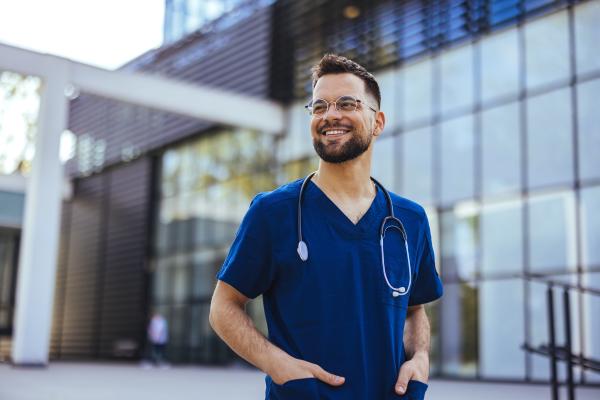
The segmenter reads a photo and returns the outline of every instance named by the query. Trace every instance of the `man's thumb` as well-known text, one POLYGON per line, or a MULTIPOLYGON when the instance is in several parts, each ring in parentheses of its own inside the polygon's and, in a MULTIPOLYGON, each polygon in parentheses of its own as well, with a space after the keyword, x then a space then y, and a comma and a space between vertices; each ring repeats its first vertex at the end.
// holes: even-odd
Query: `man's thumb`
POLYGON ((317 366, 313 372, 314 376, 318 379, 330 385, 335 386, 340 386, 345 382, 345 378, 332 374, 317 366))
POLYGON ((407 363, 403 364, 400 370, 398 378, 396 384, 395 389, 398 394, 404 394, 406 391, 407 386, 412 374, 412 373, 409 366, 408 368, 407 363))

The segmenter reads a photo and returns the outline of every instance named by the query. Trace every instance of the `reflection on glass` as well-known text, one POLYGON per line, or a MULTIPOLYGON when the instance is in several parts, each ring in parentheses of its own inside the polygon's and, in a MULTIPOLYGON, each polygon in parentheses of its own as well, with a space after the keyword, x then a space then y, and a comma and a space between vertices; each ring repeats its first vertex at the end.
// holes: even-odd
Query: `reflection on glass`
POLYGON ((532 272, 555 271, 559 272, 574 269, 576 260, 575 225, 575 213, 574 196, 572 192, 562 192, 556 194, 533 196, 529 199, 529 247, 530 267, 532 272))
POLYGON ((429 204, 433 203, 432 161, 433 144, 432 143, 432 127, 427 127, 403 133, 399 138, 403 140, 402 147, 402 155, 403 165, 401 169, 402 173, 403 195, 415 201, 422 203, 429 204))
POLYGON ((154 305, 163 305, 168 314, 172 335, 169 345, 169 356, 171 361, 223 362, 231 358, 231 354, 223 343, 212 334, 207 319, 210 299, 215 283, 215 274, 222 264, 239 224, 251 201, 257 193, 273 189, 275 185, 274 176, 271 171, 273 163, 273 136, 243 129, 231 130, 224 129, 164 152, 161 167, 161 186, 155 250, 152 301, 154 305))
POLYGON ((578 150, 579 176, 582 181, 600 178, 600 157, 598 156, 600 148, 600 114, 598 111, 598 104, 600 104, 600 79, 587 82, 577 85, 578 133, 578 150))
POLYGON ((309 101, 307 99, 293 103, 288 112, 289 118, 289 127, 285 133, 284 138, 277 147, 278 153, 277 158, 281 164, 293 160, 312 156, 315 153, 313 147, 310 129, 311 117, 303 106, 309 101))
POLYGON ((156 263, 156 269, 154 270, 153 281, 153 297, 154 301, 160 303, 164 303, 170 301, 172 291, 171 287, 172 275, 169 268, 168 270, 169 263, 165 260, 161 260, 156 263))
POLYGON ((375 74, 375 77, 379 85, 381 93, 381 111, 384 112, 386 121, 383 135, 390 135, 400 125, 401 117, 401 109, 399 81, 400 82, 399 76, 395 69, 385 71, 375 74))
POLYGON ((441 78, 441 108, 443 115, 455 111, 468 109, 472 106, 474 99, 474 90, 473 53, 471 44, 445 52, 440 56, 441 78))
POLYGON ((441 301, 425 304, 426 311, 430 324, 430 330, 431 334, 430 339, 430 374, 439 374, 441 369, 441 363, 440 356, 441 348, 440 307, 441 301))
POLYGON ((520 346, 525 342, 524 311, 524 300, 523 281, 519 279, 491 281, 484 281, 480 284, 479 325, 480 333, 479 337, 480 373, 484 378, 507 379, 523 379, 525 375, 525 354, 520 346))
POLYGON ((512 29, 507 31, 487 37, 481 40, 481 81, 482 101, 486 101, 507 96, 517 96, 519 89, 519 55, 518 30, 512 29))
POLYGON ((570 184, 573 180, 573 164, 572 160, 573 154, 570 89, 566 88, 528 99, 527 127, 528 131, 528 180, 530 188, 540 187, 549 185, 570 184))
POLYGON ((182 305, 172 306, 170 315, 168 319, 169 331, 169 344, 166 348, 168 360, 174 362, 188 361, 189 354, 187 349, 189 330, 187 324, 189 320, 189 307, 182 305))
POLYGON ((468 283, 453 284, 447 283, 444 288, 444 295, 441 300, 441 321, 443 329, 443 339, 441 343, 442 372, 446 374, 457 376, 475 376, 477 370, 478 350, 478 295, 477 287, 468 283))
POLYGON ((580 226, 581 230, 580 236, 581 240, 582 260, 584 268, 590 269, 596 267, 600 267, 600 186, 581 189, 580 198, 580 202, 581 222, 580 226))
POLYGON ((575 38, 576 58, 577 74, 583 74, 600 70, 600 57, 598 57, 598 44, 600 41, 600 29, 598 29, 598 21, 600 21, 600 3, 594 1, 581 4, 574 8, 574 18, 575 38))
POLYGON ((286 183, 298 179, 303 178, 312 172, 318 169, 319 160, 316 156, 314 157, 301 159, 292 161, 282 165, 282 182, 286 183))
POLYGON ((433 63, 431 59, 424 59, 403 69, 403 88, 404 86, 402 101, 404 113, 404 121, 409 125, 431 118, 432 114, 432 89, 433 63))
POLYGON ((470 198, 474 195, 474 148, 473 125, 473 117, 470 115, 463 117, 454 119, 441 123, 441 200, 443 204, 448 204, 458 200, 470 198))
POLYGON ((397 137, 389 137, 385 138, 379 138, 375 143, 372 159, 372 173, 373 177, 383 184, 386 189, 392 191, 397 191, 397 187, 395 178, 396 174, 395 156, 397 153, 397 137))
POLYGON ((568 17, 567 12, 563 11, 528 23, 524 25, 525 39, 525 53, 526 69, 527 73, 526 80, 528 88, 533 88, 561 81, 565 81, 569 78, 570 68, 570 64, 568 17))
POLYGON ((476 206, 468 203, 458 204, 453 210, 443 212, 441 216, 441 240, 442 244, 441 253, 441 268, 443 275, 445 281, 467 280, 472 279, 475 275, 475 266, 476 266, 479 232, 479 213, 476 206))
POLYGON ((523 264, 522 260, 523 256, 522 245, 523 241, 522 226, 522 210, 520 201, 513 201, 486 205, 482 208, 481 221, 482 271, 483 275, 494 274, 515 274, 522 273, 523 264))
POLYGON ((518 191, 520 187, 520 143, 519 110, 518 103, 511 104, 495 108, 482 112, 481 123, 482 169, 482 188, 484 196, 491 196, 504 193, 518 191))
POLYGON ((192 292, 195 299, 203 300, 207 300, 211 297, 216 281, 215 275, 224 257, 217 251, 211 250, 201 250, 195 252, 193 256, 193 284, 192 292))

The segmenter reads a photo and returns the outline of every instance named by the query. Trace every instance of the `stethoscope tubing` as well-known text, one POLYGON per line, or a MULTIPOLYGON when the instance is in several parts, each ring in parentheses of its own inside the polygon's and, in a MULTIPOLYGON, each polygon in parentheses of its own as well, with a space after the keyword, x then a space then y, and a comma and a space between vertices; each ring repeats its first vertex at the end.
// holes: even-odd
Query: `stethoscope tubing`
MULTIPOLYGON (((410 290, 412 283, 412 270, 409 250, 407 233, 401 220, 394 216, 393 205, 390 194, 380 182, 372 177, 370 179, 380 188, 385 195, 388 208, 389 215, 384 218, 380 227, 380 243, 382 270, 385 281, 387 285, 392 291, 394 297, 406 295, 410 290), (395 287, 392 286, 387 275, 385 264, 384 241, 385 233, 389 228, 393 228, 397 229, 401 232, 404 242, 408 268, 409 275, 407 288, 403 286, 395 287), (387 221, 394 221, 397 225, 386 225, 387 221)), ((302 203, 304 192, 308 183, 316 173, 316 171, 309 174, 304 180, 301 186, 299 196, 297 208, 297 223, 298 243, 297 252, 302 261, 308 260, 308 249, 306 244, 303 239, 302 232, 302 203)))

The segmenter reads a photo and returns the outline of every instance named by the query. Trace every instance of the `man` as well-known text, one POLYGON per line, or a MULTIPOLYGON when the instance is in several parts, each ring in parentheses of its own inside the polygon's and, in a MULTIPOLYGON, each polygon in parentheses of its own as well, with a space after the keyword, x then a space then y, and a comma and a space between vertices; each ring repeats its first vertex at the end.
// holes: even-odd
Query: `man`
POLYGON ((151 361, 157 366, 165 366, 165 357, 164 353, 168 340, 168 324, 166 319, 157 311, 155 311, 148 326, 148 338, 151 345, 151 361))
POLYGON ((211 305, 210 322, 217 333, 239 355, 266 373, 266 399, 361 399, 424 398, 429 369, 429 325, 423 305, 442 296, 441 283, 435 269, 429 226, 423 207, 390 192, 392 207, 383 189, 370 179, 373 144, 385 127, 385 115, 380 110, 380 90, 373 76, 355 62, 336 55, 326 55, 313 69, 313 98, 307 107, 312 115, 310 130, 314 147, 320 158, 319 168, 311 179, 294 181, 271 192, 257 195, 243 220, 229 254, 221 269, 211 305), (258 332, 244 310, 246 301, 262 294, 269 332, 268 340, 258 332), (392 212, 401 221, 384 220, 392 212))

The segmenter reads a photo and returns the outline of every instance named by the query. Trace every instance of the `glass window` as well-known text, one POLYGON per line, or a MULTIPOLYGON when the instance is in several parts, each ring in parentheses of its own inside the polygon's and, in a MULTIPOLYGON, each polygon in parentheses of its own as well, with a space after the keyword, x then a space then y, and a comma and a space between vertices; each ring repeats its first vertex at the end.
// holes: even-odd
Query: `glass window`
POLYGON ((482 188, 484 196, 490 196, 510 192, 517 192, 520 188, 520 161, 521 157, 520 148, 519 103, 512 103, 507 105, 495 108, 482 112, 481 121, 482 171, 482 188))
POLYGON ((432 115, 432 89, 433 63, 431 59, 425 59, 403 68, 402 79, 404 91, 402 100, 404 115, 404 120, 407 126, 413 124, 429 120, 432 115))
POLYGON ((523 379, 525 375, 525 353, 520 346, 525 342, 524 311, 524 294, 523 281, 519 279, 510 279, 512 280, 485 281, 480 284, 479 323, 479 334, 480 373, 482 377, 500 379, 523 379))
POLYGON ((278 160, 282 163, 296 159, 308 157, 314 154, 314 150, 310 130, 311 117, 304 107, 308 101, 308 100, 294 103, 288 111, 289 119, 289 127, 283 139, 279 144, 278 149, 278 160))
POLYGON ((402 147, 402 158, 403 162, 402 171, 402 179, 403 195, 415 201, 427 204, 433 203, 433 189, 432 174, 433 160, 432 156, 433 148, 431 126, 403 133, 399 138, 403 140, 402 147))
POLYGON ((202 300, 210 299, 216 282, 215 276, 216 271, 214 266, 216 262, 215 258, 218 258, 218 254, 212 250, 196 251, 193 256, 194 260, 193 271, 193 286, 192 290, 194 298, 202 300))
POLYGON ((388 135, 394 132, 399 126, 401 122, 401 114, 400 89, 399 85, 400 81, 397 71, 393 69, 374 75, 379 85, 381 93, 381 109, 384 113, 386 118, 386 123, 383 135, 388 135))
POLYGON ((595 1, 577 5, 574 9, 574 18, 576 58, 577 74, 583 74, 595 71, 600 70, 600 57, 598 57, 598 43, 600 43, 600 30, 599 26, 600 16, 600 3, 595 1))
POLYGON ((441 123, 441 200, 443 204, 448 204, 458 200, 470 198, 474 195, 474 150, 473 117, 470 115, 463 117, 454 119, 441 123))
POLYGON ((580 235, 581 239, 582 261, 584 266, 588 269, 600 267, 600 186, 581 189, 580 197, 580 213, 581 221, 580 225, 581 233, 580 235))
POLYGON ((472 106, 474 99, 474 83, 473 60, 472 45, 462 46, 462 47, 445 52, 440 56, 441 78, 441 109, 443 114, 447 114, 455 111, 468 109, 472 106))
POLYGON ((569 184, 573 181, 573 164, 572 160, 573 154, 570 89, 566 88, 543 95, 530 98, 528 102, 527 126, 528 132, 528 182, 530 188, 541 187, 550 185, 569 184))
POLYGON ((290 106, 287 112, 288 118, 288 122, 286 130, 283 137, 279 140, 277 148, 277 158, 280 163, 284 163, 297 158, 307 157, 312 150, 312 140, 310 134, 310 121, 311 117, 304 107, 309 100, 309 97, 306 100, 297 102, 290 106))
POLYGON ((578 139, 578 152, 579 176, 581 180, 595 179, 600 178, 600 157, 598 156, 600 147, 600 114, 598 111, 598 104, 600 104, 600 79, 588 82, 577 85, 578 139))
POLYGON ((524 25, 525 38, 526 79, 528 89, 534 88, 562 81, 567 82, 570 74, 570 62, 568 21, 567 11, 556 13, 528 23, 524 25))
POLYGON ((575 226, 575 215, 574 196, 572 192, 562 192, 553 194, 533 196, 529 199, 529 247, 530 267, 532 272, 557 271, 557 272, 575 269, 576 259, 575 226))
MULTIPOLYGON (((584 329, 583 345, 584 357, 595 359, 600 359, 600 340, 598 340, 598 332, 600 332, 600 296, 587 293, 582 295, 583 319, 582 329, 584 329)), ((600 290, 600 272, 594 273, 584 273, 582 276, 582 283, 584 287, 600 290)), ((600 376, 592 372, 586 373, 586 381, 600 383, 600 376)))
POLYGON ((475 376, 477 370, 478 350, 478 331, 477 327, 478 305, 478 291, 475 285, 467 283, 447 283, 444 287, 444 295, 441 300, 440 311, 442 330, 441 350, 442 370, 444 374, 459 376, 475 376))
POLYGON ((521 273, 523 266, 523 250, 522 245, 523 241, 522 226, 522 206, 520 201, 512 201, 486 205, 482 208, 481 223, 482 267, 483 275, 494 274, 508 274, 521 273))
POLYGON ((159 303, 163 303, 171 301, 172 293, 172 277, 171 270, 169 267, 169 261, 165 260, 159 260, 156 264, 153 276, 153 300, 159 303))
POLYGON ((480 43, 481 49, 481 79, 482 101, 486 101, 507 96, 517 96, 519 91, 519 54, 518 29, 511 29, 482 39, 480 43))
POLYGON ((376 140, 373 152, 372 163, 372 171, 373 177, 382 183, 388 190, 397 191, 395 181, 395 173, 396 169, 395 164, 397 140, 396 137, 381 138, 381 137, 376 140))
POLYGON ((479 234, 479 211, 476 205, 472 203, 467 202, 456 205, 452 210, 443 212, 441 216, 441 267, 443 276, 445 281, 467 280, 472 279, 475 275, 479 234))
POLYGON ((173 274, 173 301, 177 303, 182 303, 188 300, 190 286, 190 270, 186 262, 186 255, 177 255, 175 257, 177 265, 176 267, 171 269, 170 273, 173 274))

